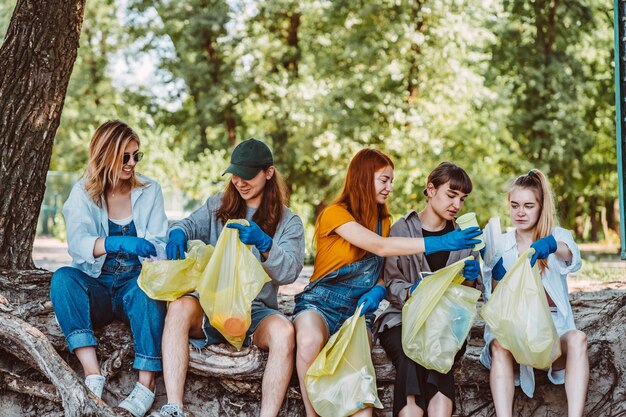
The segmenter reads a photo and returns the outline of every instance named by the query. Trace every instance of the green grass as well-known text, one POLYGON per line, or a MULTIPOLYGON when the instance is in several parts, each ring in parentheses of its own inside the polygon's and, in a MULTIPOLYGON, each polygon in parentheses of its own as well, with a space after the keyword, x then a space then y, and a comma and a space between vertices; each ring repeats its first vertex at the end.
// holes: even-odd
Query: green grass
POLYGON ((626 261, 620 260, 619 255, 610 253, 583 252, 583 268, 577 273, 571 275, 571 279, 584 281, 605 282, 626 282, 626 261))

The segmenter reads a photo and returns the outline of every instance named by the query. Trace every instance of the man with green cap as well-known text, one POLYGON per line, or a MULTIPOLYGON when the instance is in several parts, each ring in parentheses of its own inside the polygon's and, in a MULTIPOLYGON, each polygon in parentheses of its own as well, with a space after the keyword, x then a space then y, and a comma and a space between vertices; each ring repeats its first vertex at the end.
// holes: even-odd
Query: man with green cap
MULTIPOLYGON (((260 417, 277 416, 285 396, 293 370, 295 342, 293 324, 278 311, 277 292, 278 287, 295 281, 303 267, 304 251, 304 231, 301 219, 286 206, 286 187, 274 165, 272 153, 266 144, 253 138, 240 143, 233 151, 230 165, 224 173, 232 174, 224 192, 209 197, 206 203, 186 218, 173 224, 169 231, 166 251, 168 259, 184 259, 188 239, 198 239, 208 244, 215 245, 227 220, 244 218, 248 220, 249 226, 234 224, 227 226, 239 229, 239 237, 242 242, 249 245, 270 278, 252 304, 252 323, 247 332, 246 344, 251 343, 268 352, 268 359, 262 382, 262 397, 260 417)), ((225 339, 211 324, 202 310, 196 292, 171 302, 168 308, 162 342, 163 372, 168 402, 152 416, 185 416, 189 414, 183 410, 184 387, 189 358, 189 343, 198 348, 217 343, 224 343, 225 339)))

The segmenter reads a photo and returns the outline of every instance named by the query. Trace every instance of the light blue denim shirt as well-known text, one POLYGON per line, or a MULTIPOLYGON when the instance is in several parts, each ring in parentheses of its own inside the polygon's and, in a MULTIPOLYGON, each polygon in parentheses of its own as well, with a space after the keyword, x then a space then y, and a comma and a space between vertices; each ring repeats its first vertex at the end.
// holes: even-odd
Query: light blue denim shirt
MULTIPOLYGON (((63 210, 66 225, 68 244, 68 251, 72 259, 72 267, 76 268, 93 277, 99 276, 107 254, 95 258, 93 252, 95 241, 100 237, 108 237, 108 215, 104 198, 100 198, 102 207, 97 206, 84 189, 84 178, 73 186, 71 193, 64 205, 63 210)), ((147 177, 138 175, 138 180, 145 185, 136 188, 131 191, 131 200, 132 214, 137 232, 137 237, 142 237, 152 241, 165 242, 168 226, 167 218, 164 209, 164 202, 160 185, 155 181, 147 177)))

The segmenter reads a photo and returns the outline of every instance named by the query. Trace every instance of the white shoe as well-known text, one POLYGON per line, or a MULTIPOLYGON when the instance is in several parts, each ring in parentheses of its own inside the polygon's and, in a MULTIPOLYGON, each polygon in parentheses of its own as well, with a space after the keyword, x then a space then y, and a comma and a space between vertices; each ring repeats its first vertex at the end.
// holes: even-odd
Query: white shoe
POLYGON ((104 376, 100 375, 90 375, 85 378, 85 384, 89 389, 93 393, 99 398, 101 398, 105 381, 104 376))
POLYGON ((155 393, 137 381, 133 390, 118 406, 130 412, 135 417, 143 417, 152 405, 155 397, 155 393))
POLYGON ((190 417, 190 413, 183 412, 181 405, 176 403, 169 403, 171 404, 166 404, 161 407, 160 411, 151 413, 149 417, 190 417))

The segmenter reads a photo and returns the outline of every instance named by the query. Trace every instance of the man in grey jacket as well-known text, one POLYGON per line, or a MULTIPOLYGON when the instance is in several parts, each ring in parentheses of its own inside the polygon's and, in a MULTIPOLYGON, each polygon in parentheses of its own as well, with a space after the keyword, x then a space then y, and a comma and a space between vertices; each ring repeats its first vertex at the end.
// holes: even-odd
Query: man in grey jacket
MULTIPOLYGON (((302 220, 285 205, 286 199, 285 186, 275 168, 272 153, 264 143, 255 139, 249 139, 241 143, 235 148, 231 157, 231 164, 225 172, 233 174, 224 192, 209 197, 206 203, 186 218, 172 225, 168 234, 167 253, 168 259, 184 258, 187 239, 198 239, 208 244, 215 245, 228 219, 244 218, 249 221, 249 226, 234 224, 227 226, 239 229, 239 239, 250 247, 271 279, 262 289, 252 304, 252 323, 247 332, 248 341, 269 353, 262 383, 261 417, 277 416, 285 396, 293 369, 295 344, 293 326, 289 320, 278 311, 277 292, 278 287, 295 281, 303 267, 304 249, 304 234, 302 220)), ((162 341, 163 371, 168 401, 155 416, 188 416, 183 410, 184 387, 189 358, 189 342, 200 349, 210 344, 226 342, 224 338, 211 324, 202 310, 196 294, 189 294, 169 304, 162 341)))

